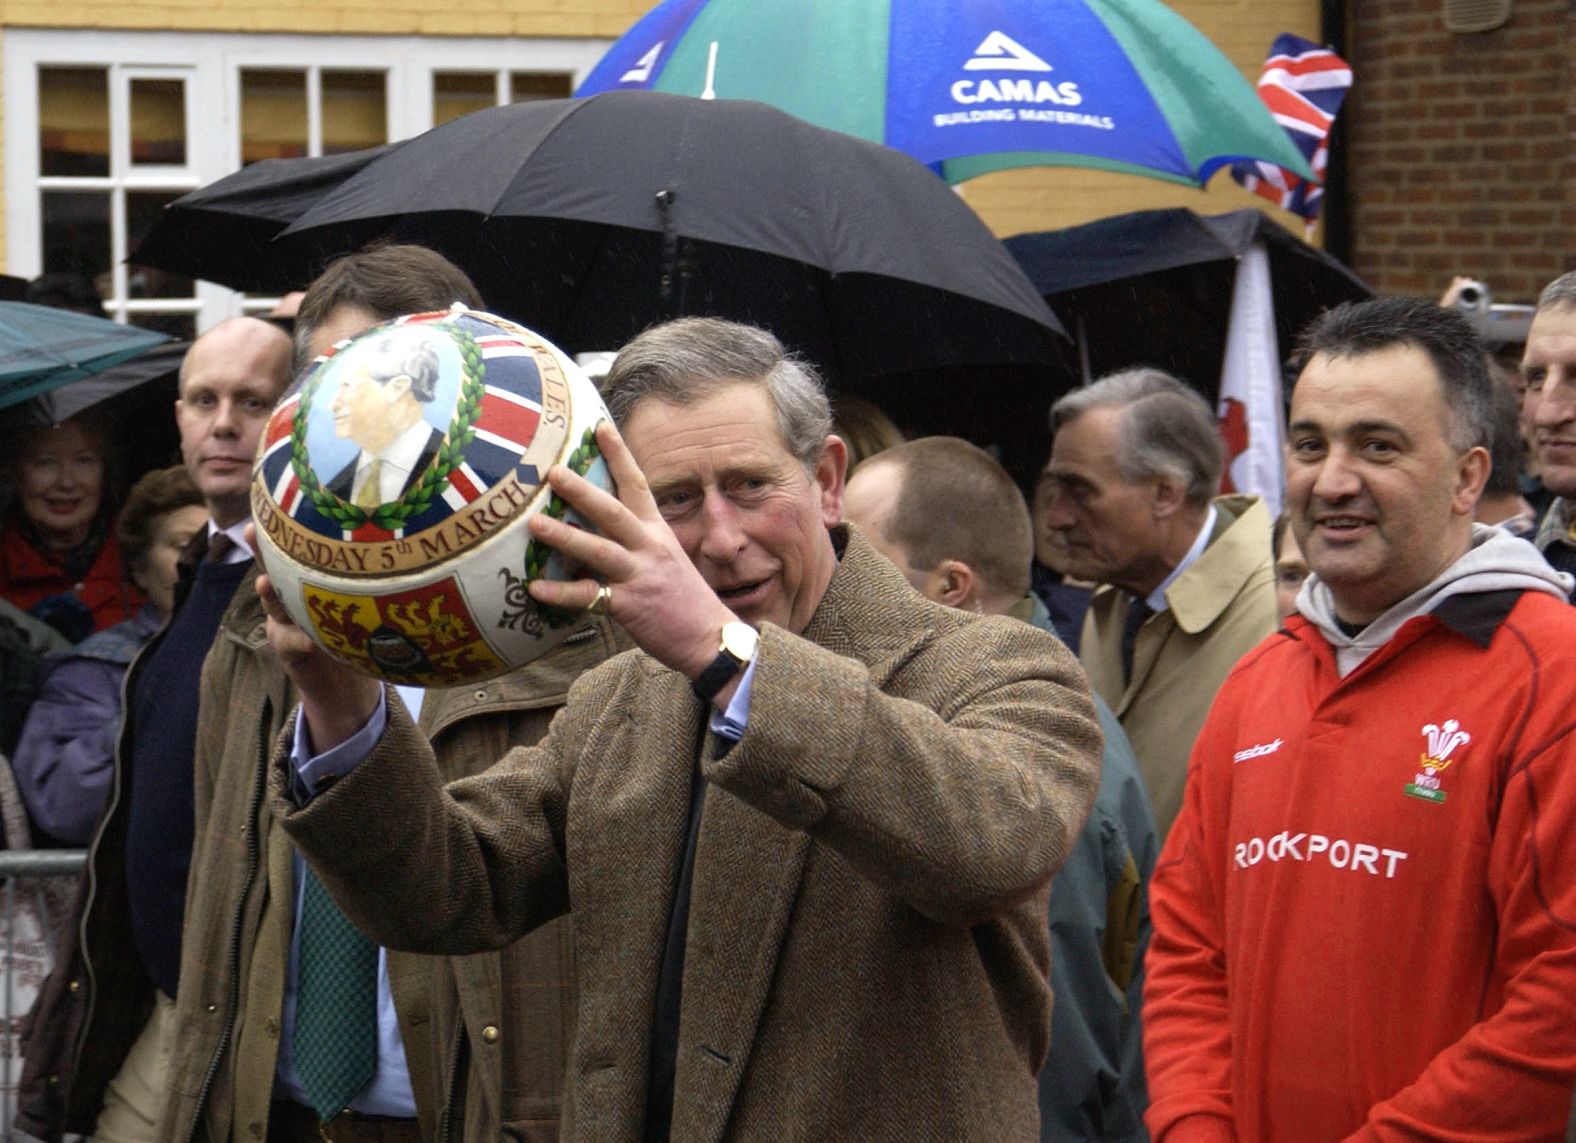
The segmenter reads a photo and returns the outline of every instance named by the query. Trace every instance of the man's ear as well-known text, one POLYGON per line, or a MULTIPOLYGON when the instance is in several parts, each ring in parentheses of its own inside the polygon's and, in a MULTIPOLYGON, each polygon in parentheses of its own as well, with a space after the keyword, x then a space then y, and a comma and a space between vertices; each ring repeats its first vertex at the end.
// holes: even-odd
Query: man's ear
POLYGON ((976 602, 975 593, 977 578, 969 565, 962 561, 954 559, 946 559, 928 574, 932 590, 925 593, 934 600, 962 610, 973 610, 976 602))
POLYGON ((392 403, 411 390, 412 382, 408 375, 400 374, 385 382, 382 387, 387 400, 392 403))
POLYGON ((1171 517, 1186 504, 1186 489, 1183 481, 1173 476, 1162 475, 1151 478, 1152 507, 1155 519, 1159 520, 1171 517))
POLYGON ((1482 494, 1491 470, 1491 456, 1487 449, 1481 446, 1476 446, 1465 453, 1458 462, 1457 482, 1453 499, 1453 507, 1456 514, 1471 517, 1482 494))
POLYGON ((847 465, 847 446, 839 436, 833 434, 827 436, 822 453, 815 470, 814 478, 819 490, 821 510, 825 526, 829 528, 841 522, 843 515, 843 502, 847 465))

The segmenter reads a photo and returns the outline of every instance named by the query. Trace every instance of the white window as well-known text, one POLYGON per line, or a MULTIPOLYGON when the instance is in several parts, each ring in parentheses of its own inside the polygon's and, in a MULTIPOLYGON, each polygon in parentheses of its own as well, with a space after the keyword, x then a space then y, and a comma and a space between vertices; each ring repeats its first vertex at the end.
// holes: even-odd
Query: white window
POLYGON ((108 32, 7 29, 3 42, 7 269, 29 279, 46 272, 78 275, 92 283, 109 317, 189 337, 230 315, 271 307, 273 299, 249 298, 210 283, 196 282, 124 262, 168 201, 261 158, 337 153, 411 136, 468 111, 499 103, 567 96, 607 49, 609 41, 588 39, 475 39, 108 32))

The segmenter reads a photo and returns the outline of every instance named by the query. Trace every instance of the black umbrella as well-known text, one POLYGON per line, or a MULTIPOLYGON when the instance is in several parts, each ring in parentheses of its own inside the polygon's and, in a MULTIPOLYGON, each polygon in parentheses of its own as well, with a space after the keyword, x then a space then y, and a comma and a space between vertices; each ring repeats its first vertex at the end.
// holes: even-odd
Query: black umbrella
POLYGON ((374 160, 400 145, 396 143, 338 155, 260 161, 172 201, 127 261, 262 294, 281 294, 307 287, 315 273, 312 265, 288 258, 271 240, 325 194, 374 160))
POLYGON ((1206 217, 1181 208, 1135 212, 1061 230, 1015 236, 1004 243, 1054 309, 1071 326, 1092 377, 1135 365, 1154 365, 1182 377, 1214 400, 1224 355, 1237 259, 1256 242, 1264 243, 1269 260, 1277 334, 1283 356, 1289 353, 1298 331, 1321 311, 1342 301, 1372 298, 1374 291, 1335 258, 1307 244, 1257 210, 1247 209, 1206 217))
POLYGON ((471 275, 492 308, 523 321, 570 351, 614 349, 654 320, 707 313, 762 324, 825 367, 835 383, 858 390, 877 376, 952 366, 993 366, 1039 370, 1042 393, 1066 378, 1059 324, 1021 271, 975 214, 944 183, 915 161, 885 147, 817 128, 762 104, 616 91, 586 99, 541 101, 485 109, 441 125, 381 156, 325 194, 275 240, 309 268, 382 237, 425 244, 447 255, 471 275))

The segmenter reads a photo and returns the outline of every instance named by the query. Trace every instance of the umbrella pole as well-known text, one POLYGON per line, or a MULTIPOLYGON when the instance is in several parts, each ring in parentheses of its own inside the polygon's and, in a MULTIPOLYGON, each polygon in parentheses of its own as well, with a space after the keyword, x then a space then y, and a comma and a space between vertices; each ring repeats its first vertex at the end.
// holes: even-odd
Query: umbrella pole
POLYGON ((1089 346, 1084 316, 1081 311, 1077 317, 1076 323, 1080 373, 1083 386, 1087 386, 1093 382, 1089 357, 1089 346))
POLYGON ((678 273, 678 247, 679 237, 674 230, 671 214, 675 191, 665 188, 655 194, 655 200, 662 217, 662 255, 659 285, 659 297, 664 317, 670 319, 682 314, 682 297, 675 305, 675 298, 678 293, 676 280, 678 273))

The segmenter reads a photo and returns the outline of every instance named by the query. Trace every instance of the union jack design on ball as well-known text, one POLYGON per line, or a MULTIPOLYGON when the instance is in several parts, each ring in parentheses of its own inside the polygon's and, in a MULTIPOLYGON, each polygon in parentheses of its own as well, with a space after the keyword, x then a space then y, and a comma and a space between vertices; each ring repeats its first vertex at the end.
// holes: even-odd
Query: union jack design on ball
POLYGON ((595 426, 608 417, 594 386, 568 357, 532 332, 502 318, 457 306, 451 311, 414 315, 365 331, 317 360, 271 416, 254 471, 252 502, 260 555, 287 610, 331 654, 368 674, 399 682, 438 686, 491 677, 536 658, 586 622, 583 614, 538 605, 525 589, 530 580, 578 578, 582 573, 555 550, 533 542, 525 520, 537 513, 589 527, 544 481, 547 468, 560 463, 606 491, 612 481, 594 440, 595 426))
MULTIPOLYGON (((540 481, 539 469, 523 459, 539 428, 542 411, 542 377, 535 361, 513 340, 471 317, 432 313, 401 319, 398 325, 432 324, 455 332, 478 349, 481 368, 465 380, 479 399, 471 410, 461 402, 445 436, 455 458, 428 498, 404 519, 382 510, 399 506, 386 504, 371 516, 327 492, 314 498, 312 485, 317 482, 306 456, 305 439, 314 398, 334 361, 334 350, 323 357, 298 390, 277 409, 265 439, 261 471, 279 508, 301 526, 324 537, 345 542, 378 542, 398 539, 432 528, 468 506, 502 474, 514 468, 522 485, 534 488, 540 481), (508 373, 487 367, 503 358, 514 359, 508 373), (338 500, 338 513, 322 499, 338 500)), ((434 457, 427 474, 439 471, 441 457, 434 457)))

